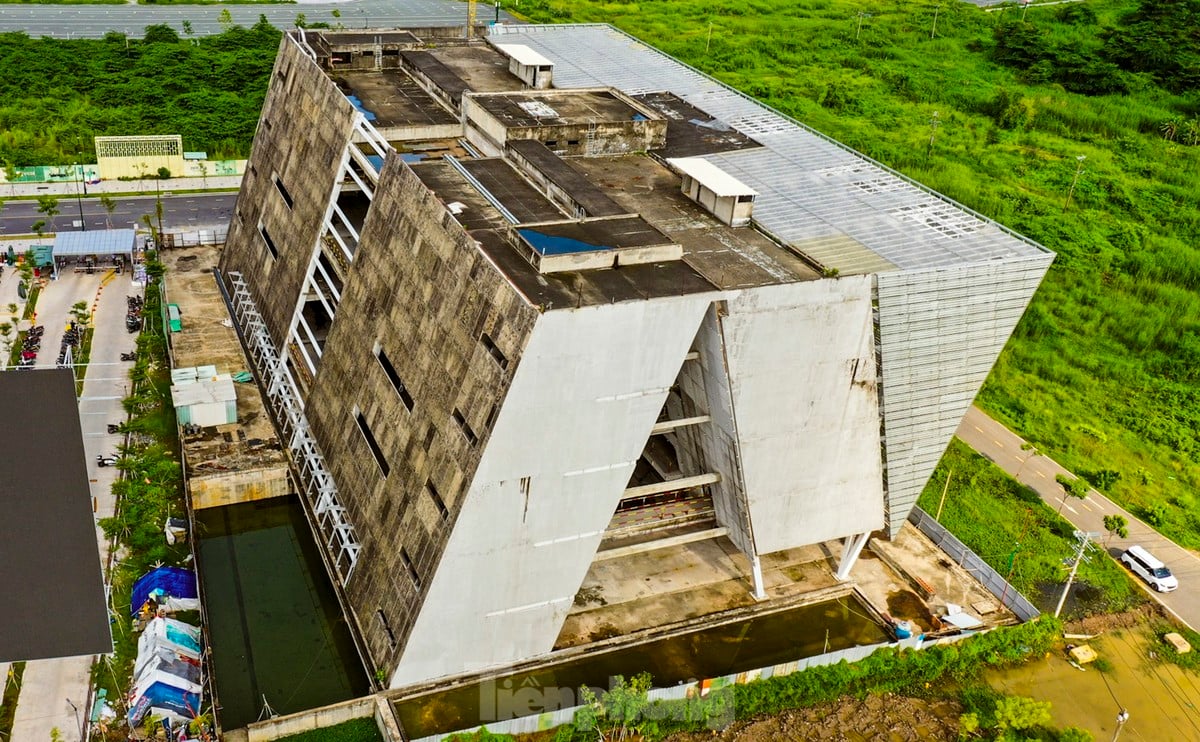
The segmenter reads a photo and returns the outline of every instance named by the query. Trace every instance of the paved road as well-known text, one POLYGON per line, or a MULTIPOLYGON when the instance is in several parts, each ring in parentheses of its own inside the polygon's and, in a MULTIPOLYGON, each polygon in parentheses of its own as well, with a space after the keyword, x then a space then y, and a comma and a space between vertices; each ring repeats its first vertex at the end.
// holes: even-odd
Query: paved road
MULTIPOLYGON (((329 2, 286 4, 163 6, 130 5, 0 5, 0 31, 24 31, 33 36, 47 36, 59 38, 98 38, 113 30, 140 37, 147 25, 168 24, 183 34, 183 21, 189 21, 195 34, 214 34, 222 29, 218 19, 223 10, 228 10, 234 22, 244 26, 253 25, 262 14, 277 28, 293 27, 298 13, 304 13, 308 22, 340 23, 349 28, 382 28, 405 26, 463 25, 466 21, 467 4, 453 0, 351 0, 346 2, 329 2), (332 15, 333 10, 340 12, 340 18, 332 15)), ((494 7, 480 2, 477 18, 481 22, 494 20, 494 7)), ((508 13, 501 12, 501 21, 516 22, 508 13)))
MULTIPOLYGON (((230 221, 236 196, 232 193, 190 194, 163 196, 164 224, 177 230, 195 226, 224 225, 230 221)), ((84 221, 88 229, 105 229, 107 213, 98 199, 79 199, 61 196, 58 205, 61 213, 56 216, 54 222, 59 231, 77 231, 81 207, 84 221)), ((0 235, 32 234, 31 224, 46 217, 37 211, 37 202, 29 200, 7 200, 0 214, 0 235)), ((156 199, 152 197, 114 197, 118 205, 112 216, 112 228, 135 228, 141 226, 141 217, 146 214, 154 215, 156 199)), ((45 232, 53 231, 48 222, 45 232)))
POLYGON ((1066 497, 1061 486, 1056 481, 1056 475, 1070 473, 1051 459, 1027 447, 1022 439, 976 407, 972 407, 960 425, 956 436, 1042 496, 1043 500, 1065 517, 1080 530, 1101 533, 1100 541, 1106 545, 1107 552, 1115 557, 1131 544, 1141 544, 1166 564, 1179 579, 1180 588, 1173 593, 1157 594, 1135 576, 1135 581, 1190 628, 1200 631, 1200 557, 1175 544, 1095 490, 1084 500, 1066 497), (1129 521, 1129 538, 1108 540, 1103 524, 1104 515, 1121 514, 1129 521))

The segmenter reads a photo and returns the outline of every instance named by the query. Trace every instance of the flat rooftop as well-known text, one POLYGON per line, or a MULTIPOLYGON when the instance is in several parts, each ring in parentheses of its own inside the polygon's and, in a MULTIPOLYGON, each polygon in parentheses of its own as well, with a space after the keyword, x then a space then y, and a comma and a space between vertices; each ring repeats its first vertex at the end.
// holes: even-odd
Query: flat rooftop
MULTIPOLYGON (((430 120, 447 121, 445 106, 432 100, 422 86, 458 105, 463 94, 474 93, 473 100, 508 128, 633 121, 648 115, 667 121, 665 147, 646 154, 561 157, 540 142, 509 138, 502 158, 460 158, 471 179, 431 157, 413 168, 468 231, 488 231, 477 238, 489 254, 520 241, 513 226, 559 220, 636 215, 683 247, 683 261, 701 281, 683 280, 674 290, 660 280, 664 271, 649 272, 647 285, 631 289, 626 275, 615 294, 653 296, 690 290, 743 288, 816 279, 834 269, 843 276, 1052 257, 1044 248, 722 84, 607 25, 492 27, 489 42, 523 45, 554 63, 554 89, 529 91, 508 69, 510 59, 484 41, 445 40, 399 53, 412 78, 343 74, 338 78, 380 122, 415 120, 428 108, 430 120), (680 192, 682 178, 664 162, 679 157, 697 158, 756 193, 749 227, 729 228, 680 192)), ((539 280, 568 282, 573 303, 614 298, 608 279, 582 278, 584 271, 539 280), (578 289, 593 284, 596 292, 578 289)), ((557 306, 562 298, 553 284, 526 288, 557 306)), ((585 225, 572 238, 586 244, 608 244, 585 225)), ((518 263, 501 259, 516 284, 523 284, 518 263)), ((420 142, 403 142, 405 150, 420 151, 420 142)))
POLYGON ((703 156, 759 193, 753 219, 773 236, 796 247, 827 268, 837 268, 842 274, 921 269, 986 262, 991 260, 1051 257, 1048 250, 879 164, 608 25, 586 24, 545 26, 504 25, 492 27, 490 39, 499 43, 522 43, 554 62, 554 85, 564 88, 610 86, 631 96, 669 91, 708 117, 758 142, 762 147, 686 151, 689 156, 703 156))
POLYGON ((626 122, 648 119, 645 115, 607 90, 547 90, 476 95, 473 100, 507 127, 516 128, 573 124, 626 122))
POLYGON ((380 128, 421 125, 441 125, 458 123, 458 117, 445 108, 404 70, 386 70, 379 72, 347 71, 334 74, 331 78, 347 97, 352 96, 359 101, 357 108, 374 116, 373 125, 380 128))
MULTIPOLYGON (((215 365, 219 374, 251 370, 232 326, 226 326, 228 313, 212 272, 219 258, 220 249, 213 245, 162 251, 161 257, 167 269, 165 275, 167 300, 179 305, 183 330, 171 335, 171 355, 175 368, 215 365)), ((256 384, 251 382, 234 384, 237 397, 237 423, 201 428, 199 432, 182 435, 186 476, 193 478, 211 474, 269 468, 286 468, 286 460, 256 384)))
POLYGON ((0 594, 5 605, 0 614, 0 661, 4 662, 111 653, 112 642, 73 372, 65 369, 0 371, 0 417, 8 423, 0 428, 4 455, 0 457, 0 594))

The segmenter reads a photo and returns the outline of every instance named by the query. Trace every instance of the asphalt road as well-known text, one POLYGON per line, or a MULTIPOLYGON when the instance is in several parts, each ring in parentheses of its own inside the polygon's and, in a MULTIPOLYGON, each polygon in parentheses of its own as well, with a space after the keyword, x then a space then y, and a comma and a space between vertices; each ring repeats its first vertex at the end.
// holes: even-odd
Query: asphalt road
POLYGON ((1051 459, 1038 453, 1036 449, 1024 448, 1025 441, 977 408, 971 407, 955 434, 963 441, 1039 494, 1048 505, 1057 510, 1078 529, 1099 534, 1099 545, 1115 559, 1129 545, 1140 544, 1165 563, 1178 578, 1180 586, 1175 592, 1158 594, 1135 576, 1133 580, 1193 630, 1200 628, 1200 557, 1166 538, 1095 490, 1084 499, 1067 497, 1055 479, 1058 474, 1070 473, 1051 459), (1104 515, 1121 514, 1129 521, 1127 540, 1113 537, 1110 542, 1103 526, 1104 515))
MULTIPOLYGON (((351 0, 347 2, 328 2, 287 4, 158 6, 136 5, 62 5, 0 4, 0 31, 24 31, 33 37, 46 36, 61 38, 99 38, 109 31, 116 31, 140 38, 147 25, 168 24, 183 34, 183 21, 190 21, 194 33, 204 35, 222 31, 218 18, 227 9, 236 25, 251 26, 264 14, 275 27, 291 28, 300 12, 310 22, 340 23, 353 29, 410 26, 464 25, 466 21, 467 4, 453 0, 351 0), (340 12, 340 18, 332 15, 333 10, 340 12)), ((480 22, 494 20, 494 6, 480 2, 477 17, 480 22)), ((516 20, 502 11, 499 17, 509 23, 516 20)))
MULTIPOLYGON (((163 223, 166 228, 182 228, 228 224, 237 196, 233 193, 210 194, 199 193, 164 196, 162 200, 164 208, 163 223)), ((55 218, 54 225, 59 232, 77 230, 82 206, 83 220, 88 229, 103 229, 107 227, 107 213, 98 199, 76 199, 72 197, 60 197, 58 204, 60 212, 55 218)), ((0 235, 32 234, 31 225, 46 218, 37 211, 38 202, 31 200, 6 200, 0 215, 0 235)), ((117 205, 111 219, 111 228, 136 228, 142 224, 141 217, 146 214, 155 215, 156 197, 115 197, 117 205)), ((54 231, 47 219, 46 232, 54 231)))

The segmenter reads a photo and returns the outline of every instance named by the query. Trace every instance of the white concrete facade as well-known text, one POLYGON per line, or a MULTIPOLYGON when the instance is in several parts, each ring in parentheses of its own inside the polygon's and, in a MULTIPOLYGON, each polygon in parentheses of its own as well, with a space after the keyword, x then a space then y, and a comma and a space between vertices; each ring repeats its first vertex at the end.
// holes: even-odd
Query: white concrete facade
POLYGON ((874 530, 883 526, 883 499, 870 280, 869 275, 836 280, 769 286, 742 292, 728 303, 728 314, 722 321, 740 455, 757 553, 762 554, 874 530))
POLYGON ((514 662, 550 651, 685 357, 714 295, 696 295, 547 312, 536 324, 429 589, 399 665, 390 679, 393 687, 514 662))

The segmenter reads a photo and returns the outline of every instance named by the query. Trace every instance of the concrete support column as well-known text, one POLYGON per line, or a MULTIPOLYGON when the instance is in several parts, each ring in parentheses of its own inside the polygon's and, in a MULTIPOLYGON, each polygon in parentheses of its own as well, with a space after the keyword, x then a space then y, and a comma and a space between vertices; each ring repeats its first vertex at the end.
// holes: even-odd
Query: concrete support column
POLYGON ((765 591, 760 559, 757 554, 752 554, 751 559, 752 571, 754 586, 753 596, 757 600, 761 601, 767 598, 765 591))
POLYGON ((870 532, 850 536, 845 540, 839 565, 835 577, 840 581, 845 581, 869 538, 870 532))

